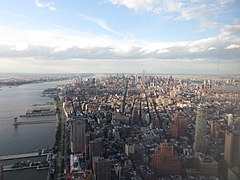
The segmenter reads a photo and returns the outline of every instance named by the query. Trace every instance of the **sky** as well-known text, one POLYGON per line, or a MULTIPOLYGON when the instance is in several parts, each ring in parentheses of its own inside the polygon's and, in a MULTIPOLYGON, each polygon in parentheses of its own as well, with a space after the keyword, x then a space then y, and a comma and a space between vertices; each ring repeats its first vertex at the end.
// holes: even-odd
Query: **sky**
POLYGON ((148 73, 193 74, 239 74, 240 70, 240 0, 73 0, 69 1, 59 0, 0 0, 0 73, 120 73, 140 73, 144 71, 148 73))

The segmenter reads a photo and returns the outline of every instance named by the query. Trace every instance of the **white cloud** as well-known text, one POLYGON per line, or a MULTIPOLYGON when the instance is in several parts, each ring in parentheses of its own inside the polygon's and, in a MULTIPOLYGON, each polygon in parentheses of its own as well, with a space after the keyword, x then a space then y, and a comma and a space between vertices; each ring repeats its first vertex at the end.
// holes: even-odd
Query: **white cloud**
POLYGON ((215 50, 217 48, 215 47, 209 47, 208 50, 215 50))
POLYGON ((56 3, 52 2, 47 3, 41 0, 35 0, 35 4, 37 7, 43 9, 41 8, 46 8, 52 11, 56 11, 57 10, 55 6, 55 4, 56 3))
POLYGON ((240 48, 240 45, 238 44, 232 44, 224 48, 227 49, 235 49, 240 48))
POLYGON ((145 9, 148 11, 150 11, 154 10, 154 5, 157 5, 158 4, 158 0, 141 0, 143 1, 135 0, 109 0, 115 5, 121 5, 125 6, 130 9, 138 10, 145 9))
POLYGON ((225 36, 235 36, 239 37, 240 35, 240 25, 236 24, 238 25, 225 25, 221 30, 222 35, 225 36))
POLYGON ((77 15, 85 20, 95 23, 105 30, 114 34, 122 37, 125 38, 125 36, 121 33, 114 30, 108 26, 106 21, 104 19, 96 18, 98 17, 89 16, 77 13, 76 13, 77 15))
POLYGON ((109 0, 113 5, 124 6, 137 12, 142 11, 152 12, 160 15, 167 16, 172 19, 177 20, 196 20, 199 24, 200 31, 204 31, 205 29, 212 28, 216 28, 218 25, 218 16, 222 14, 224 9, 227 4, 234 2, 234 0, 215 0, 207 2, 208 1, 196 0, 189 1, 183 0, 129 0, 109 0), (171 12, 171 16, 169 15, 171 12))
POLYGON ((36 59, 40 58, 44 60, 60 60, 83 59, 87 59, 92 60, 96 59, 109 60, 113 60, 126 59, 134 61, 141 59, 147 61, 147 59, 159 60, 186 61, 184 60, 196 61, 196 60, 204 62, 220 62, 224 63, 231 62, 238 62, 237 56, 238 58, 240 55, 239 46, 240 38, 234 35, 236 31, 228 31, 228 33, 222 33, 218 36, 210 38, 191 41, 169 42, 156 42, 124 40, 115 39, 107 36, 95 36, 88 34, 88 35, 79 33, 71 35, 65 35, 68 33, 63 33, 63 30, 57 32, 34 30, 27 30, 8 27, 4 26, 0 26, 0 58, 31 58, 36 59))
POLYGON ((0 72, 15 70, 32 71, 47 72, 63 72, 67 71, 76 72, 81 68, 85 72, 131 72, 144 69, 147 71, 156 72, 161 69, 161 72, 172 70, 177 73, 189 71, 196 72, 202 69, 210 69, 217 64, 221 64, 222 68, 229 67, 225 72, 230 72, 231 67, 233 68, 239 67, 240 47, 239 43, 240 39, 231 28, 227 28, 228 33, 221 33, 226 31, 224 27, 219 35, 220 36, 192 41, 166 42, 156 42, 142 41, 122 40, 116 39, 106 36, 96 36, 89 34, 77 32, 78 33, 67 33, 69 29, 59 29, 59 31, 27 30, 3 26, 0 26, 0 72), (211 68, 202 68, 209 65, 211 63, 211 68), (164 71, 162 68, 166 68, 164 71))

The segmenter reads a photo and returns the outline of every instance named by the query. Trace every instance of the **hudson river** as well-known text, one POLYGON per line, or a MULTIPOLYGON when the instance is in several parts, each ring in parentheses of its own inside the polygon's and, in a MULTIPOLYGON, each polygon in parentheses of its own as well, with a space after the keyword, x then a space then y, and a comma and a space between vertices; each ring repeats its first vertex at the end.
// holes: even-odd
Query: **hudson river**
MULTIPOLYGON (((28 109, 29 109, 31 104, 39 104, 48 102, 54 100, 48 97, 42 97, 41 94, 43 90, 51 87, 55 87, 56 85, 65 83, 70 81, 71 80, 65 81, 48 82, 32 84, 23 85, 18 87, 6 88, 2 88, 0 91, 0 156, 32 152, 43 148, 47 148, 52 147, 54 141, 54 137, 56 124, 54 123, 37 124, 19 125, 18 127, 14 127, 12 124, 14 117, 18 117, 21 115, 25 114, 28 109)), ((44 120, 47 119, 56 119, 54 115, 51 117, 37 117, 44 120)))

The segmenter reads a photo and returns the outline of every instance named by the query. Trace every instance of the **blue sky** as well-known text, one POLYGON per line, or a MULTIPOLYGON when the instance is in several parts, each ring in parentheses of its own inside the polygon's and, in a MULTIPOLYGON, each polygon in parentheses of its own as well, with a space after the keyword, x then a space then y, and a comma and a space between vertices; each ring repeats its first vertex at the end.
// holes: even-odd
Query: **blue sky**
POLYGON ((137 73, 143 70, 149 73, 176 73, 231 74, 240 72, 240 0, 234 0, 149 0, 75 0, 69 1, 57 0, 12 0, 8 1, 0 0, 1 4, 0 11, 0 72, 13 72, 66 73, 97 72, 137 73))

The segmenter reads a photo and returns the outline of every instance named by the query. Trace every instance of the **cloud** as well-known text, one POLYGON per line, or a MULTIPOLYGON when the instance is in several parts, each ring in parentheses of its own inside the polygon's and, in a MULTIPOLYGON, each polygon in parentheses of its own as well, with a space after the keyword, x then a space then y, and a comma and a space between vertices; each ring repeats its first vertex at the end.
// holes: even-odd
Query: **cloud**
POLYGON ((56 3, 52 2, 47 3, 41 0, 35 0, 35 5, 39 8, 41 9, 46 8, 51 11, 56 11, 57 10, 55 6, 55 4, 56 3))
POLYGON ((234 19, 233 24, 240 24, 240 18, 236 18, 238 19, 234 19))
POLYGON ((240 35, 240 25, 225 25, 221 30, 222 35, 225 36, 235 36, 239 37, 240 35))
POLYGON ((145 11, 147 12, 151 12, 155 14, 160 15, 163 17, 167 17, 174 20, 196 20, 199 24, 200 31, 203 31, 209 28, 215 28, 218 26, 218 22, 222 13, 223 13, 225 7, 229 4, 234 2, 234 0, 215 0, 211 1, 193 0, 189 1, 181 0, 144 0, 108 0, 114 5, 119 6, 123 6, 133 10, 137 12, 145 11))
POLYGON ((235 49, 240 48, 240 45, 238 44, 232 44, 228 46, 224 49, 235 49))
POLYGON ((126 36, 121 33, 114 30, 107 25, 107 22, 103 19, 91 16, 85 15, 82 14, 76 13, 76 15, 84 19, 85 20, 92 22, 96 24, 105 30, 121 37, 126 38, 124 37, 126 36))
POLYGON ((209 47, 208 50, 215 50, 217 48, 215 47, 209 47))
POLYGON ((192 41, 166 42, 156 42, 124 40, 115 39, 107 36, 97 36, 81 34, 67 35, 61 31, 57 32, 33 30, 26 30, 2 26, 0 28, 0 59, 9 58, 22 58, 41 59, 46 61, 51 60, 58 60, 65 61, 74 59, 79 60, 83 59, 91 61, 96 59, 101 60, 107 60, 111 61, 127 59, 129 61, 137 61, 141 60, 146 61, 159 61, 184 62, 186 61, 208 63, 235 63, 239 62, 238 56, 240 58, 239 44, 240 40, 239 36, 236 36, 236 32, 231 30, 230 25, 227 29, 224 26, 219 36, 192 41))

